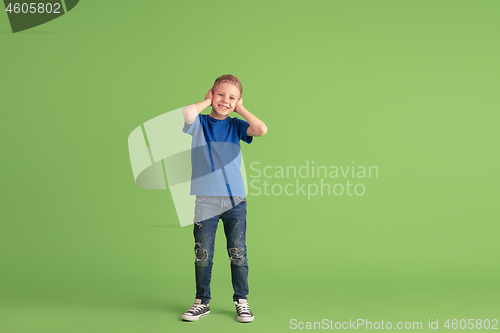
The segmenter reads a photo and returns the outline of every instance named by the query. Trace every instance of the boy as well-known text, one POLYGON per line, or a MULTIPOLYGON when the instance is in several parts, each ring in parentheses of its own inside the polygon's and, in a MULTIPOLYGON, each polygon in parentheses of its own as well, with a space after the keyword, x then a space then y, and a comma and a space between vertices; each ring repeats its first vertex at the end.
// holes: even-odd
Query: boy
POLYGON ((231 267, 232 284, 234 289, 233 300, 236 306, 238 322, 251 322, 254 318, 247 301, 248 287, 247 279, 248 275, 247 252, 245 243, 246 233, 246 195, 240 169, 241 163, 240 140, 251 143, 254 136, 263 136, 267 131, 266 125, 255 116, 243 107, 241 82, 234 75, 225 75, 216 79, 213 86, 206 95, 204 101, 186 107, 183 112, 185 122, 183 131, 193 136, 191 155, 192 167, 191 195, 196 195, 194 228, 196 292, 195 302, 191 308, 182 315, 183 320, 194 321, 209 314, 210 286, 215 235, 219 219, 223 221, 231 267), (241 115, 246 121, 227 116, 234 111, 241 115), (201 115, 202 110, 212 105, 212 109, 209 115, 201 115))

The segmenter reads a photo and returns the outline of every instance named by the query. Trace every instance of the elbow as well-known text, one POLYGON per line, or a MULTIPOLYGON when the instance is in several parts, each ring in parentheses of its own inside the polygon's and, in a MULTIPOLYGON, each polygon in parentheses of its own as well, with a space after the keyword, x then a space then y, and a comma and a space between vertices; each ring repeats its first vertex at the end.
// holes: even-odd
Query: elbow
POLYGON ((268 129, 266 125, 264 125, 261 130, 261 136, 265 135, 267 133, 268 129))
POLYGON ((266 125, 262 125, 264 126, 260 127, 258 131, 257 131, 255 136, 259 136, 258 137, 265 135, 267 132, 267 127, 266 125))
POLYGON ((183 113, 183 117, 186 123, 188 124, 192 124, 194 121, 195 116, 194 116, 196 113, 196 108, 194 104, 192 105, 190 105, 184 108, 183 113))
POLYGON ((195 112, 196 112, 196 108, 194 104, 190 105, 189 105, 184 108, 183 113, 184 118, 189 117, 195 112))

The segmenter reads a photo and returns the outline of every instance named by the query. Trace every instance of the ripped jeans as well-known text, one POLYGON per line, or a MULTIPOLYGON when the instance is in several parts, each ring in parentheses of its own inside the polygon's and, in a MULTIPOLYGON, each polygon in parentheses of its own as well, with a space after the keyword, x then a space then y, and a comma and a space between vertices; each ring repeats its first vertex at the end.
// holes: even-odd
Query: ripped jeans
POLYGON ((245 241, 246 237, 246 208, 247 204, 245 198, 236 196, 231 197, 227 196, 203 196, 197 195, 195 209, 195 221, 202 221, 194 223, 195 254, 196 298, 201 299, 203 304, 207 303, 211 300, 210 289, 211 276, 212 270, 216 230, 220 219, 222 219, 227 242, 227 249, 230 261, 232 282, 234 292, 233 297, 233 301, 242 298, 246 299, 249 291, 247 279, 248 275, 247 252, 245 241))

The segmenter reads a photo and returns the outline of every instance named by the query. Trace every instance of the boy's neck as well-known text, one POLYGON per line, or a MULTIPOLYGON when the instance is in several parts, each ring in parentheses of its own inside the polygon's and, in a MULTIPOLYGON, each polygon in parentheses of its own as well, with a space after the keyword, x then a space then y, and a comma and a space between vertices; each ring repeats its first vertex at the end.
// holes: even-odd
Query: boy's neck
POLYGON ((227 114, 226 116, 222 116, 218 114, 212 109, 212 110, 209 115, 211 117, 218 120, 223 120, 227 118, 227 114))

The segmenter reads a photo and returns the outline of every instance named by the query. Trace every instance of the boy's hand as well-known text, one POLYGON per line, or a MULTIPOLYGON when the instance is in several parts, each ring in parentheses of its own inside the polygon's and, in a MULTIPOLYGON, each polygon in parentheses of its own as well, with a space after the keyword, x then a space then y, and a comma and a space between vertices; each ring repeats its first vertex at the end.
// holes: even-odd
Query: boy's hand
POLYGON ((205 96, 205 100, 210 100, 211 103, 209 104, 213 104, 212 103, 213 96, 212 89, 211 87, 205 96))
POLYGON ((242 98, 243 97, 241 97, 236 104, 235 109, 234 111, 238 113, 238 112, 243 105, 242 98))

